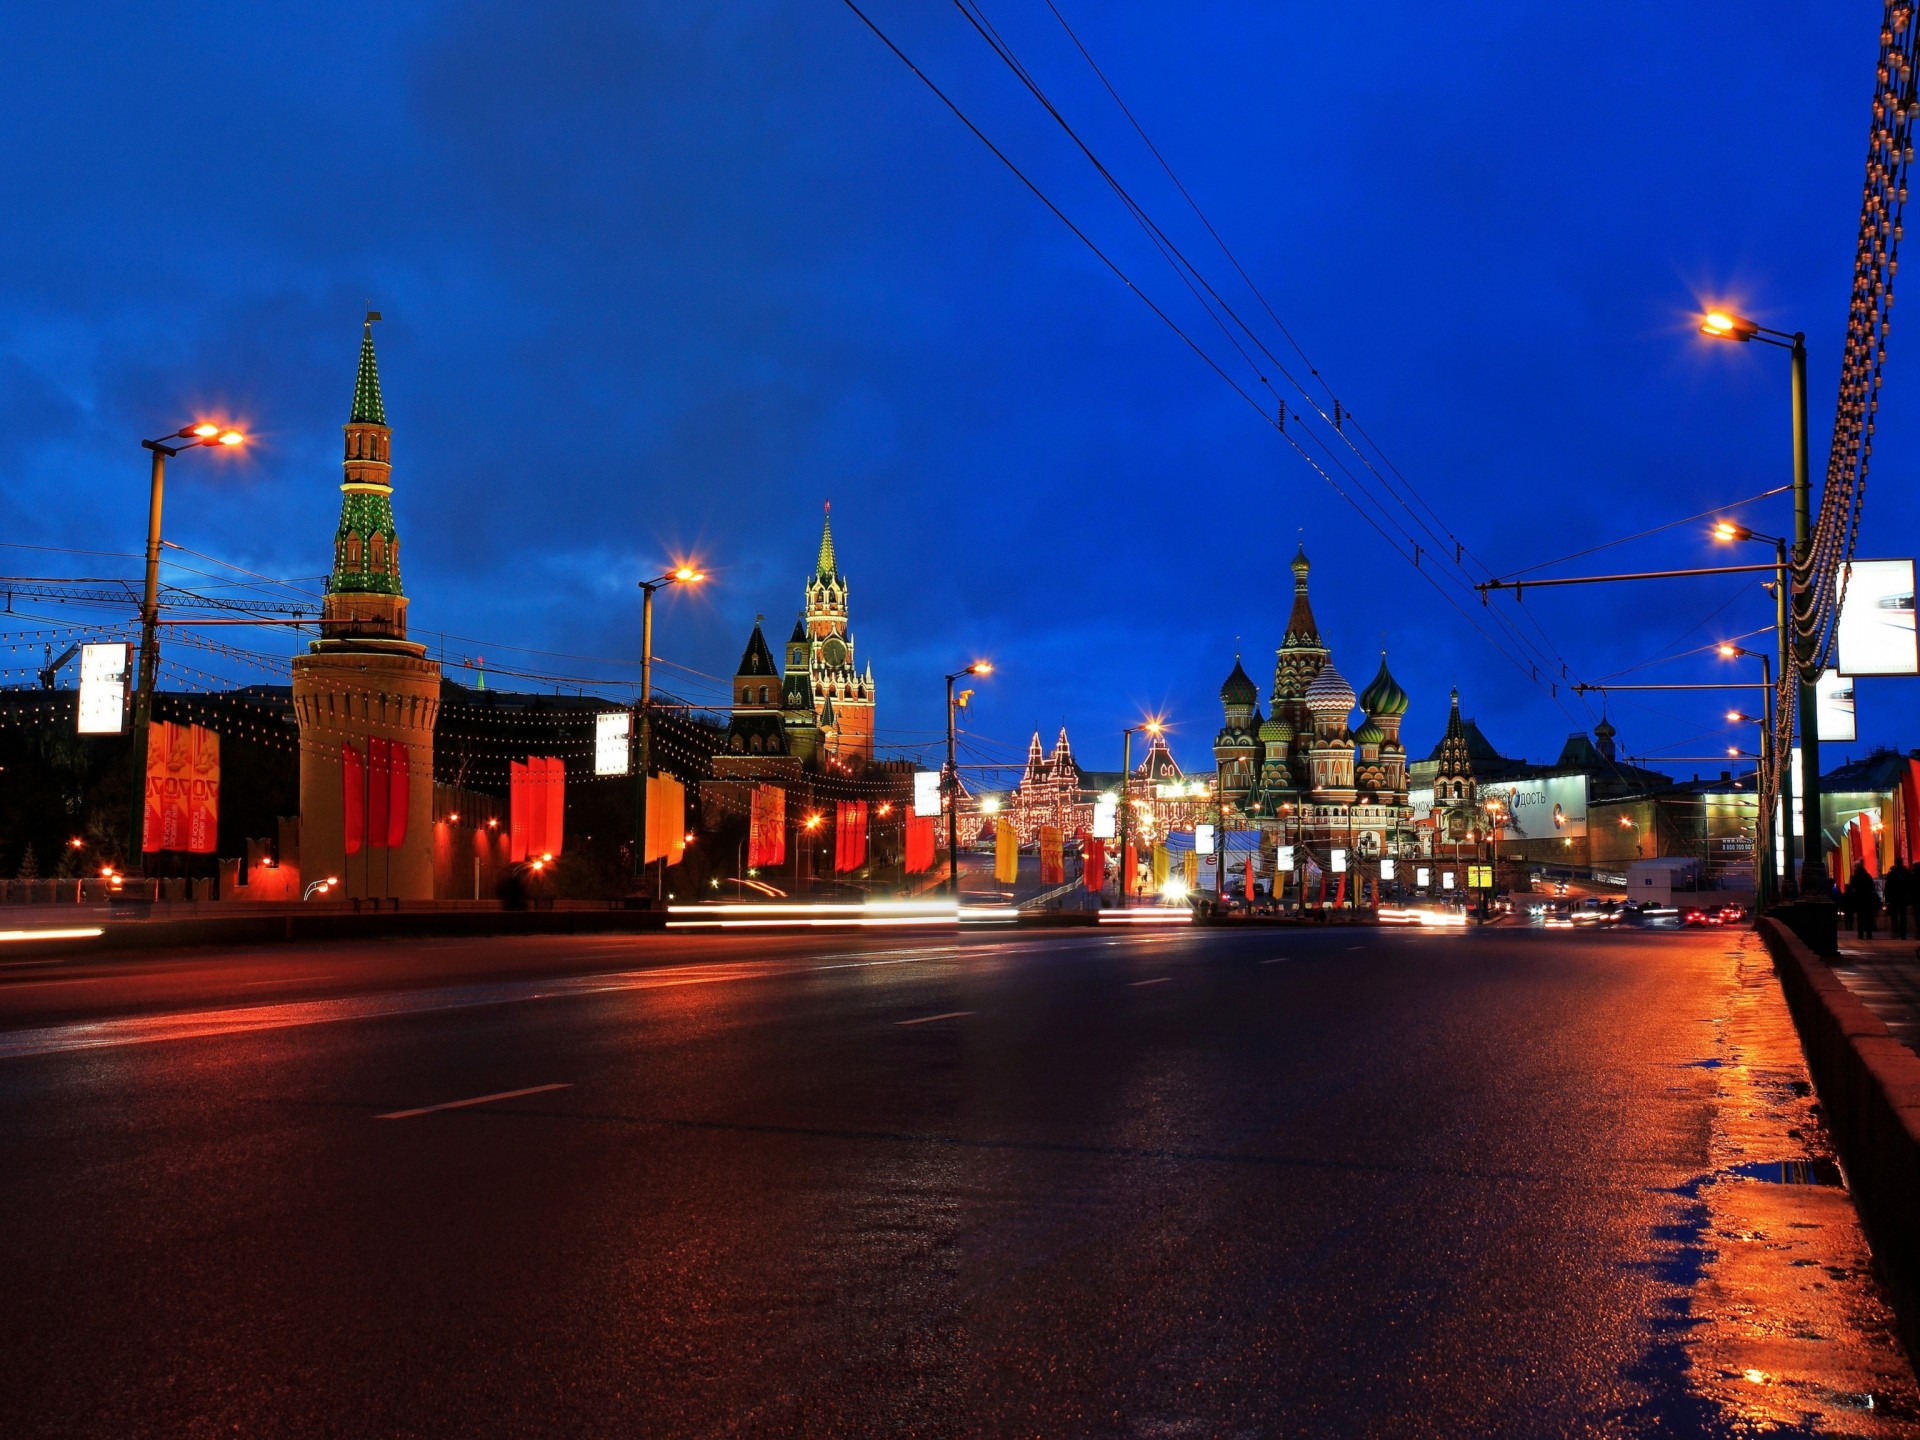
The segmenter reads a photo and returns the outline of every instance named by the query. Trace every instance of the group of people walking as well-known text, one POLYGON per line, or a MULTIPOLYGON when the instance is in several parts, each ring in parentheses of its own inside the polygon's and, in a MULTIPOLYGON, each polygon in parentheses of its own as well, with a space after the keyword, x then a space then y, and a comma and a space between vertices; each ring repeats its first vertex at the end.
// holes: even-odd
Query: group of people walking
POLYGON ((1890 938, 1905 939, 1909 936, 1909 924, 1915 904, 1920 898, 1920 868, 1910 868, 1897 860, 1887 868, 1879 886, 1864 865, 1857 865, 1838 899, 1843 914, 1852 921, 1856 938, 1874 939, 1882 907, 1887 911, 1890 938))

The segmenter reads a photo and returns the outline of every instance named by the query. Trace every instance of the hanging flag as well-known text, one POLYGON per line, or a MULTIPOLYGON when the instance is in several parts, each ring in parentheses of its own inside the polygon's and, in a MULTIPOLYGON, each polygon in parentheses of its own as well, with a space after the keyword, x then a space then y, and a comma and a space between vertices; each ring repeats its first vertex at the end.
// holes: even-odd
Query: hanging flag
POLYGON ((749 865, 756 868, 770 868, 780 866, 785 860, 785 790, 779 786, 756 785, 753 791, 750 821, 749 865))
POLYGON ((1911 865, 1920 860, 1920 760, 1909 758, 1901 776, 1901 785, 1906 823, 1907 863, 1911 865))
POLYGON ((365 837, 367 849, 384 848, 387 842, 391 793, 391 762, 392 742, 386 737, 374 735, 367 739, 367 770, 365 783, 367 796, 365 837))
POLYGON ((527 794, 529 782, 527 765, 519 761, 509 761, 510 780, 509 861, 517 863, 527 859, 528 840, 527 827, 529 815, 529 802, 527 794))
POLYGON ((937 853, 936 821, 933 815, 912 815, 906 819, 904 855, 906 873, 912 875, 925 873, 933 869, 937 853))
POLYGON ((1121 878, 1124 895, 1132 895, 1138 891, 1138 879, 1137 848, 1130 839, 1124 847, 1121 863, 1121 878))
POLYGON ((1060 828, 1055 826, 1043 826, 1040 830, 1040 880, 1043 885, 1064 885, 1064 857, 1063 834, 1060 828))
POLYGON ((1104 889, 1106 861, 1105 842, 1102 838, 1085 837, 1082 842, 1083 856, 1083 878, 1087 891, 1097 893, 1104 889))
POLYGON ((1198 885, 1199 856, 1196 850, 1187 850, 1182 857, 1183 879, 1190 891, 1198 885))
POLYGON ((1338 909, 1344 905, 1348 880, 1347 873, 1342 871, 1339 876, 1336 892, 1333 903, 1334 908, 1338 909))
POLYGON ((365 760, 359 748, 350 741, 342 744, 343 824, 345 855, 360 853, 366 838, 365 760))
MULTIPOLYGON (((543 764, 545 790, 543 811, 544 837, 540 853, 556 856, 562 854, 564 839, 565 791, 565 763, 560 757, 545 757, 543 764)), ((675 835, 682 834, 681 822, 676 820, 674 830, 675 835)))
POLYGON ((215 854, 217 849, 219 794, 221 778, 220 738, 216 731, 195 725, 190 730, 190 777, 187 787, 188 820, 183 848, 194 854, 215 854))
POLYGON ((384 843, 389 848, 399 848, 404 845, 409 829, 411 784, 410 744, 403 741, 392 741, 390 755, 390 790, 388 806, 388 823, 384 843))
POLYGON ((1010 822, 1003 819, 996 822, 995 833, 995 879, 999 884, 1012 885, 1018 882, 1019 856, 1019 845, 1017 832, 1010 822))
POLYGON ((1255 895, 1254 885, 1255 869, 1253 857, 1250 853, 1245 862, 1244 871, 1244 883, 1246 899, 1251 903, 1255 895))
MULTIPOLYGON (((669 865, 680 863, 685 853, 685 785, 673 775, 662 773, 647 777, 647 830, 644 849, 644 863, 665 859, 669 865)), ((753 822, 750 818, 750 864, 761 863, 751 858, 752 847, 759 842, 752 834, 753 822)), ((755 804, 760 805, 757 786, 755 804)), ((785 792, 775 792, 783 799, 785 792)), ((784 814, 775 821, 777 827, 784 814)))
POLYGON ((834 868, 837 873, 846 873, 857 869, 865 863, 866 837, 866 804, 859 801, 840 801, 835 803, 835 855, 834 868))
POLYGON ((1156 893, 1163 892, 1168 884, 1170 868, 1170 852, 1164 844, 1154 846, 1152 853, 1152 884, 1156 893))

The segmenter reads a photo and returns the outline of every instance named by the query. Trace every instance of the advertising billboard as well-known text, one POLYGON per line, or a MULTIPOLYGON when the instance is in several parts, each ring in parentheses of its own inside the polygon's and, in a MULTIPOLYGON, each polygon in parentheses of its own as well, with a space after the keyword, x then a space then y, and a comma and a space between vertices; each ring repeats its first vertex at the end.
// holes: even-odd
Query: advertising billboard
POLYGON ((1500 782, 1479 787, 1481 801, 1497 800, 1505 806, 1503 826, 1505 839, 1530 840, 1584 837, 1587 833, 1588 777, 1583 774, 1500 782))
POLYGON ((940 772, 917 771, 914 775, 913 814, 917 817, 937 817, 942 813, 941 780, 940 772))
POLYGON ((83 644, 80 651, 77 734, 119 734, 125 731, 126 692, 131 646, 125 642, 83 644))
POLYGON ((1855 688, 1851 677, 1842 675, 1837 669, 1827 669, 1817 677, 1815 689, 1818 736, 1820 740, 1853 741, 1857 739, 1855 688))
POLYGON ((1920 672, 1920 650, 1916 646, 1914 562, 1910 560, 1855 560, 1834 581, 1842 600, 1835 632, 1836 667, 1842 675, 1914 675, 1920 672))
POLYGON ((1096 801, 1093 814, 1092 837, 1102 839, 1116 838, 1117 830, 1118 798, 1112 795, 1102 795, 1096 801))
POLYGON ((1215 827, 1211 824, 1200 823, 1195 825, 1195 853, 1202 856, 1214 854, 1214 843, 1215 827))
POLYGON ((1435 791, 1432 786, 1411 788, 1408 793, 1408 800, 1412 808, 1412 821, 1417 824, 1429 820, 1432 815, 1435 799, 1435 791))
POLYGON ((596 717, 595 748, 596 776, 625 776, 630 773, 631 716, 627 711, 599 713, 596 717))

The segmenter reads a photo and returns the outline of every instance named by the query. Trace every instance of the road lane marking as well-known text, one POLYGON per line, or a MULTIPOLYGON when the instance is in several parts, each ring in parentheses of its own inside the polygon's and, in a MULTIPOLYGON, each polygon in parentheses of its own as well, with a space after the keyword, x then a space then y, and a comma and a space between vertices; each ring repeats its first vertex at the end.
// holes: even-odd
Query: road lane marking
POLYGON ((955 1011, 895 1022, 899 1026, 912 1026, 952 1019, 969 1017, 977 1013, 970 1011, 955 1011))
POLYGON ((1286 963, 1291 957, 1275 957, 1270 959, 1259 962, 1263 965, 1270 965, 1282 963, 1286 963))
POLYGON ((1354 952, 1364 950, 1364 946, 1356 945, 1345 947, 1348 952, 1354 952))
POLYGON ((340 978, 336 975, 319 975, 317 976, 300 976, 250 982, 243 982, 239 988, 255 988, 267 986, 284 985, 321 981, 340 978))
POLYGON ((375 1118, 386 1120, 409 1118, 441 1111, 465 1108, 572 1087, 570 1082, 546 1084, 433 1105, 383 1114, 375 1118))
POLYGON ((1135 988, 1163 983, 1167 983, 1173 977, 1157 977, 1157 978, 1128 982, 1130 988, 1135 988))

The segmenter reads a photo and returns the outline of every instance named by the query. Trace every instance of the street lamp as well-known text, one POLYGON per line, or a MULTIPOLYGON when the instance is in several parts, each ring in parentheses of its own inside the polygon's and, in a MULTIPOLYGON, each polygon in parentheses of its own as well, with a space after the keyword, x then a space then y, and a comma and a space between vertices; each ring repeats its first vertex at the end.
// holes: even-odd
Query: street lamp
POLYGON ((704 573, 690 565, 683 564, 672 571, 650 580, 637 582, 643 593, 643 623, 640 691, 634 728, 637 754, 636 773, 636 823, 634 857, 635 893, 644 893, 646 872, 647 806, 646 783, 650 760, 650 684, 653 602, 656 591, 670 585, 699 583, 705 579, 704 573))
POLYGON ((969 675, 985 676, 994 672, 991 663, 984 660, 978 660, 945 676, 947 733, 946 738, 946 774, 943 785, 947 793, 950 885, 957 907, 960 901, 960 885, 957 812, 959 791, 955 750, 955 681, 969 675))
MULTIPOLYGON (((1711 338, 1745 343, 1755 341, 1790 351, 1793 464, 1793 559, 1796 567, 1807 566, 1811 541, 1811 513, 1806 374, 1805 334, 1774 330, 1730 312, 1715 310, 1703 316, 1699 332, 1711 338)), ((1804 822, 1803 862, 1823 862, 1818 837, 1820 780, 1817 703, 1814 685, 1807 672, 1812 658, 1811 637, 1794 635, 1794 653, 1798 675, 1801 748, 1800 791, 1804 822)), ((1811 617, 1814 597, 1804 591, 1794 597, 1796 612, 1811 617)), ((1787 881, 1793 881, 1790 819, 1786 828, 1789 845, 1787 881)), ((1763 538, 1729 532, 1725 538, 1763 538)), ((1783 649, 1781 671, 1786 677, 1787 657, 1783 649)), ((1744 528, 1729 526, 1730 532, 1744 528)))
MULTIPOLYGON (((1775 622, 1779 672, 1783 678, 1793 664, 1792 633, 1789 621, 1789 597, 1786 543, 1785 538, 1763 535, 1733 521, 1722 520, 1715 523, 1712 531, 1714 538, 1722 543, 1751 542, 1773 545, 1775 552, 1775 622)), ((1784 887, 1792 890, 1794 873, 1793 837, 1791 827, 1794 787, 1791 763, 1777 766, 1776 774, 1782 812, 1787 818, 1783 828, 1784 887)), ((1768 732, 1772 736, 1772 681, 1767 677, 1765 657, 1761 657, 1768 698, 1767 708, 1768 732)), ((1722 645, 1720 649, 1723 656, 1751 654, 1735 646, 1722 645)), ((1806 709, 1803 713, 1803 736, 1813 713, 1806 709)), ((1770 873, 1774 858, 1769 850, 1767 868, 1770 873)))
POLYGON ((139 669, 135 697, 131 818, 127 872, 140 874, 143 864, 144 828, 144 790, 149 744, 152 698, 157 678, 157 600, 165 460, 197 446, 231 450, 245 443, 245 435, 237 429, 203 420, 157 440, 141 440, 141 446, 151 452, 149 507, 139 669))
MULTIPOLYGON (((1773 817, 1765 801, 1769 777, 1779 776, 1783 814, 1787 816, 1786 860, 1789 876, 1792 862, 1790 825, 1791 807, 1790 766, 1775 769, 1774 704, 1771 658, 1764 653, 1751 651, 1731 642, 1723 642, 1716 647, 1721 658, 1752 658, 1760 660, 1763 676, 1763 711, 1759 752, 1759 812, 1756 817, 1756 841, 1761 853, 1756 862, 1756 900, 1762 911, 1771 902, 1774 892, 1775 842, 1773 838, 1773 817)), ((1738 747, 1732 747, 1729 754, 1739 757, 1738 747)))
POLYGON ((1131 739, 1135 733, 1144 733, 1157 737, 1163 732, 1164 726, 1160 718, 1155 717, 1123 729, 1123 766, 1121 777, 1119 838, 1120 903, 1123 908, 1127 905, 1134 877, 1129 870, 1127 856, 1131 802, 1131 762, 1130 755, 1131 739))

